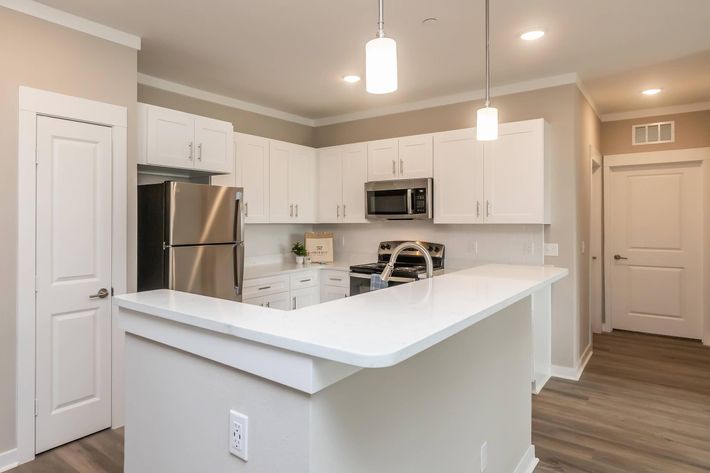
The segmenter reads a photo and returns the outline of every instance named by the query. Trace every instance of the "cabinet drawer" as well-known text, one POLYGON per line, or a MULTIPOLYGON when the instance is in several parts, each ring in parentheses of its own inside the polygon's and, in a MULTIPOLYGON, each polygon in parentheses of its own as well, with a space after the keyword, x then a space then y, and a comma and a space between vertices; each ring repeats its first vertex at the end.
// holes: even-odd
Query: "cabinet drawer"
POLYGON ((290 305, 291 299, 288 292, 284 292, 267 296, 256 297, 243 300, 243 303, 258 306, 282 310, 290 310, 290 305))
POLYGON ((289 291, 289 277, 285 275, 283 276, 277 276, 248 280, 244 281, 243 295, 243 299, 246 299, 289 291))
POLYGON ((345 288, 349 288, 349 272, 345 271, 329 270, 322 270, 322 285, 341 287, 345 288))
POLYGON ((319 281, 319 277, 318 270, 312 270, 310 271, 304 271, 296 273, 290 275, 290 286, 291 290, 297 290, 297 289, 310 287, 318 285, 319 281))

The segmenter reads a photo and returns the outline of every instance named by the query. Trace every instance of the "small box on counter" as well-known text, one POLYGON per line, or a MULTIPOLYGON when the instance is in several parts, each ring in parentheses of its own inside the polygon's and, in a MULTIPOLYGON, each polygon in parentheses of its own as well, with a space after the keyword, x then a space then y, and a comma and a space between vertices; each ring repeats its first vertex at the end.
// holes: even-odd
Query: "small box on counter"
POLYGON ((311 262, 316 263, 332 263, 334 260, 334 253, 333 232, 306 232, 304 236, 305 244, 306 249, 311 262))

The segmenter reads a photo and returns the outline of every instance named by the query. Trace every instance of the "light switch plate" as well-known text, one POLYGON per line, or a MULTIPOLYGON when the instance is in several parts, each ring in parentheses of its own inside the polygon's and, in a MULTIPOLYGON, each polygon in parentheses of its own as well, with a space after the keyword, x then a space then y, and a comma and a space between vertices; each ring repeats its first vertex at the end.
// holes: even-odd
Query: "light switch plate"
POLYGON ((545 243, 544 246, 544 256, 555 256, 553 257, 559 256, 559 245, 556 243, 545 243))

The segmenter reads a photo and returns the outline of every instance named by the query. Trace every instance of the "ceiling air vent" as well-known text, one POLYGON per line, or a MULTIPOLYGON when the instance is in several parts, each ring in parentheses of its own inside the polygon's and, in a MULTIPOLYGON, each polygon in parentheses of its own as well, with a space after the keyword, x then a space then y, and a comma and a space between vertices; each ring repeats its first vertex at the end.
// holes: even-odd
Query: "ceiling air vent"
POLYGON ((654 144, 665 143, 671 143, 675 141, 675 126, 674 121, 670 121, 666 122, 662 122, 637 125, 632 126, 632 144, 635 145, 654 144))

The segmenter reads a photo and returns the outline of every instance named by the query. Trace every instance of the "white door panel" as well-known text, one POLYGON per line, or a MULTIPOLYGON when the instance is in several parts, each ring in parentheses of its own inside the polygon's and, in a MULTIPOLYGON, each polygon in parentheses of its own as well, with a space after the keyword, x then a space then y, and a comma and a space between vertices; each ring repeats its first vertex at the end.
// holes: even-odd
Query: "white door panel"
POLYGON ((195 121, 193 116, 182 112, 154 107, 149 107, 147 115, 148 126, 147 135, 147 164, 179 168, 193 168, 195 155, 194 140, 195 121))
POLYGON ((36 451, 40 452, 111 426, 110 376, 111 372, 111 297, 92 299, 88 297, 103 288, 111 289, 111 201, 112 179, 111 128, 44 117, 38 117, 37 124, 37 234, 36 392, 38 403, 38 413, 36 421, 36 451))
POLYGON ((201 117, 195 118, 195 138, 196 154, 195 167, 199 169, 214 172, 232 173, 233 169, 233 130, 231 124, 224 122, 201 117))
POLYGON ((291 152, 289 160, 289 176, 288 181, 289 201, 293 206, 293 222, 311 223, 315 222, 316 212, 316 177, 317 173, 316 156, 315 149, 297 145, 291 145, 291 152))
POLYGON ((267 139, 241 134, 235 134, 236 172, 236 186, 244 188, 245 213, 246 214, 245 223, 267 223, 269 216, 268 200, 269 196, 269 143, 267 139))
POLYGON ((398 168, 398 164, 399 156, 397 139, 386 139, 367 143, 368 163, 368 180, 372 181, 396 179, 399 175, 398 168))
POLYGON ((607 260, 610 270, 611 311, 614 328, 691 338, 702 338, 702 274, 701 270, 702 252, 702 185, 700 164, 687 164, 611 167, 607 211, 609 215, 609 244, 607 260))
POLYGON ((428 134, 405 137, 399 139, 399 178, 405 179, 416 178, 426 178, 433 177, 433 136, 428 134))
POLYGON ((342 166, 340 146, 334 148, 323 149, 318 151, 318 164, 319 168, 318 177, 318 223, 338 223, 342 217, 342 166))
POLYGON ((341 151, 342 161, 342 221, 348 223, 367 223, 365 216, 365 196, 364 185, 367 180, 367 147, 365 143, 356 144, 343 146, 341 151))
POLYGON ((293 203, 289 201, 289 166, 290 148, 289 144, 274 141, 270 141, 269 162, 269 218, 271 223, 288 223, 292 221, 293 215, 293 203))

